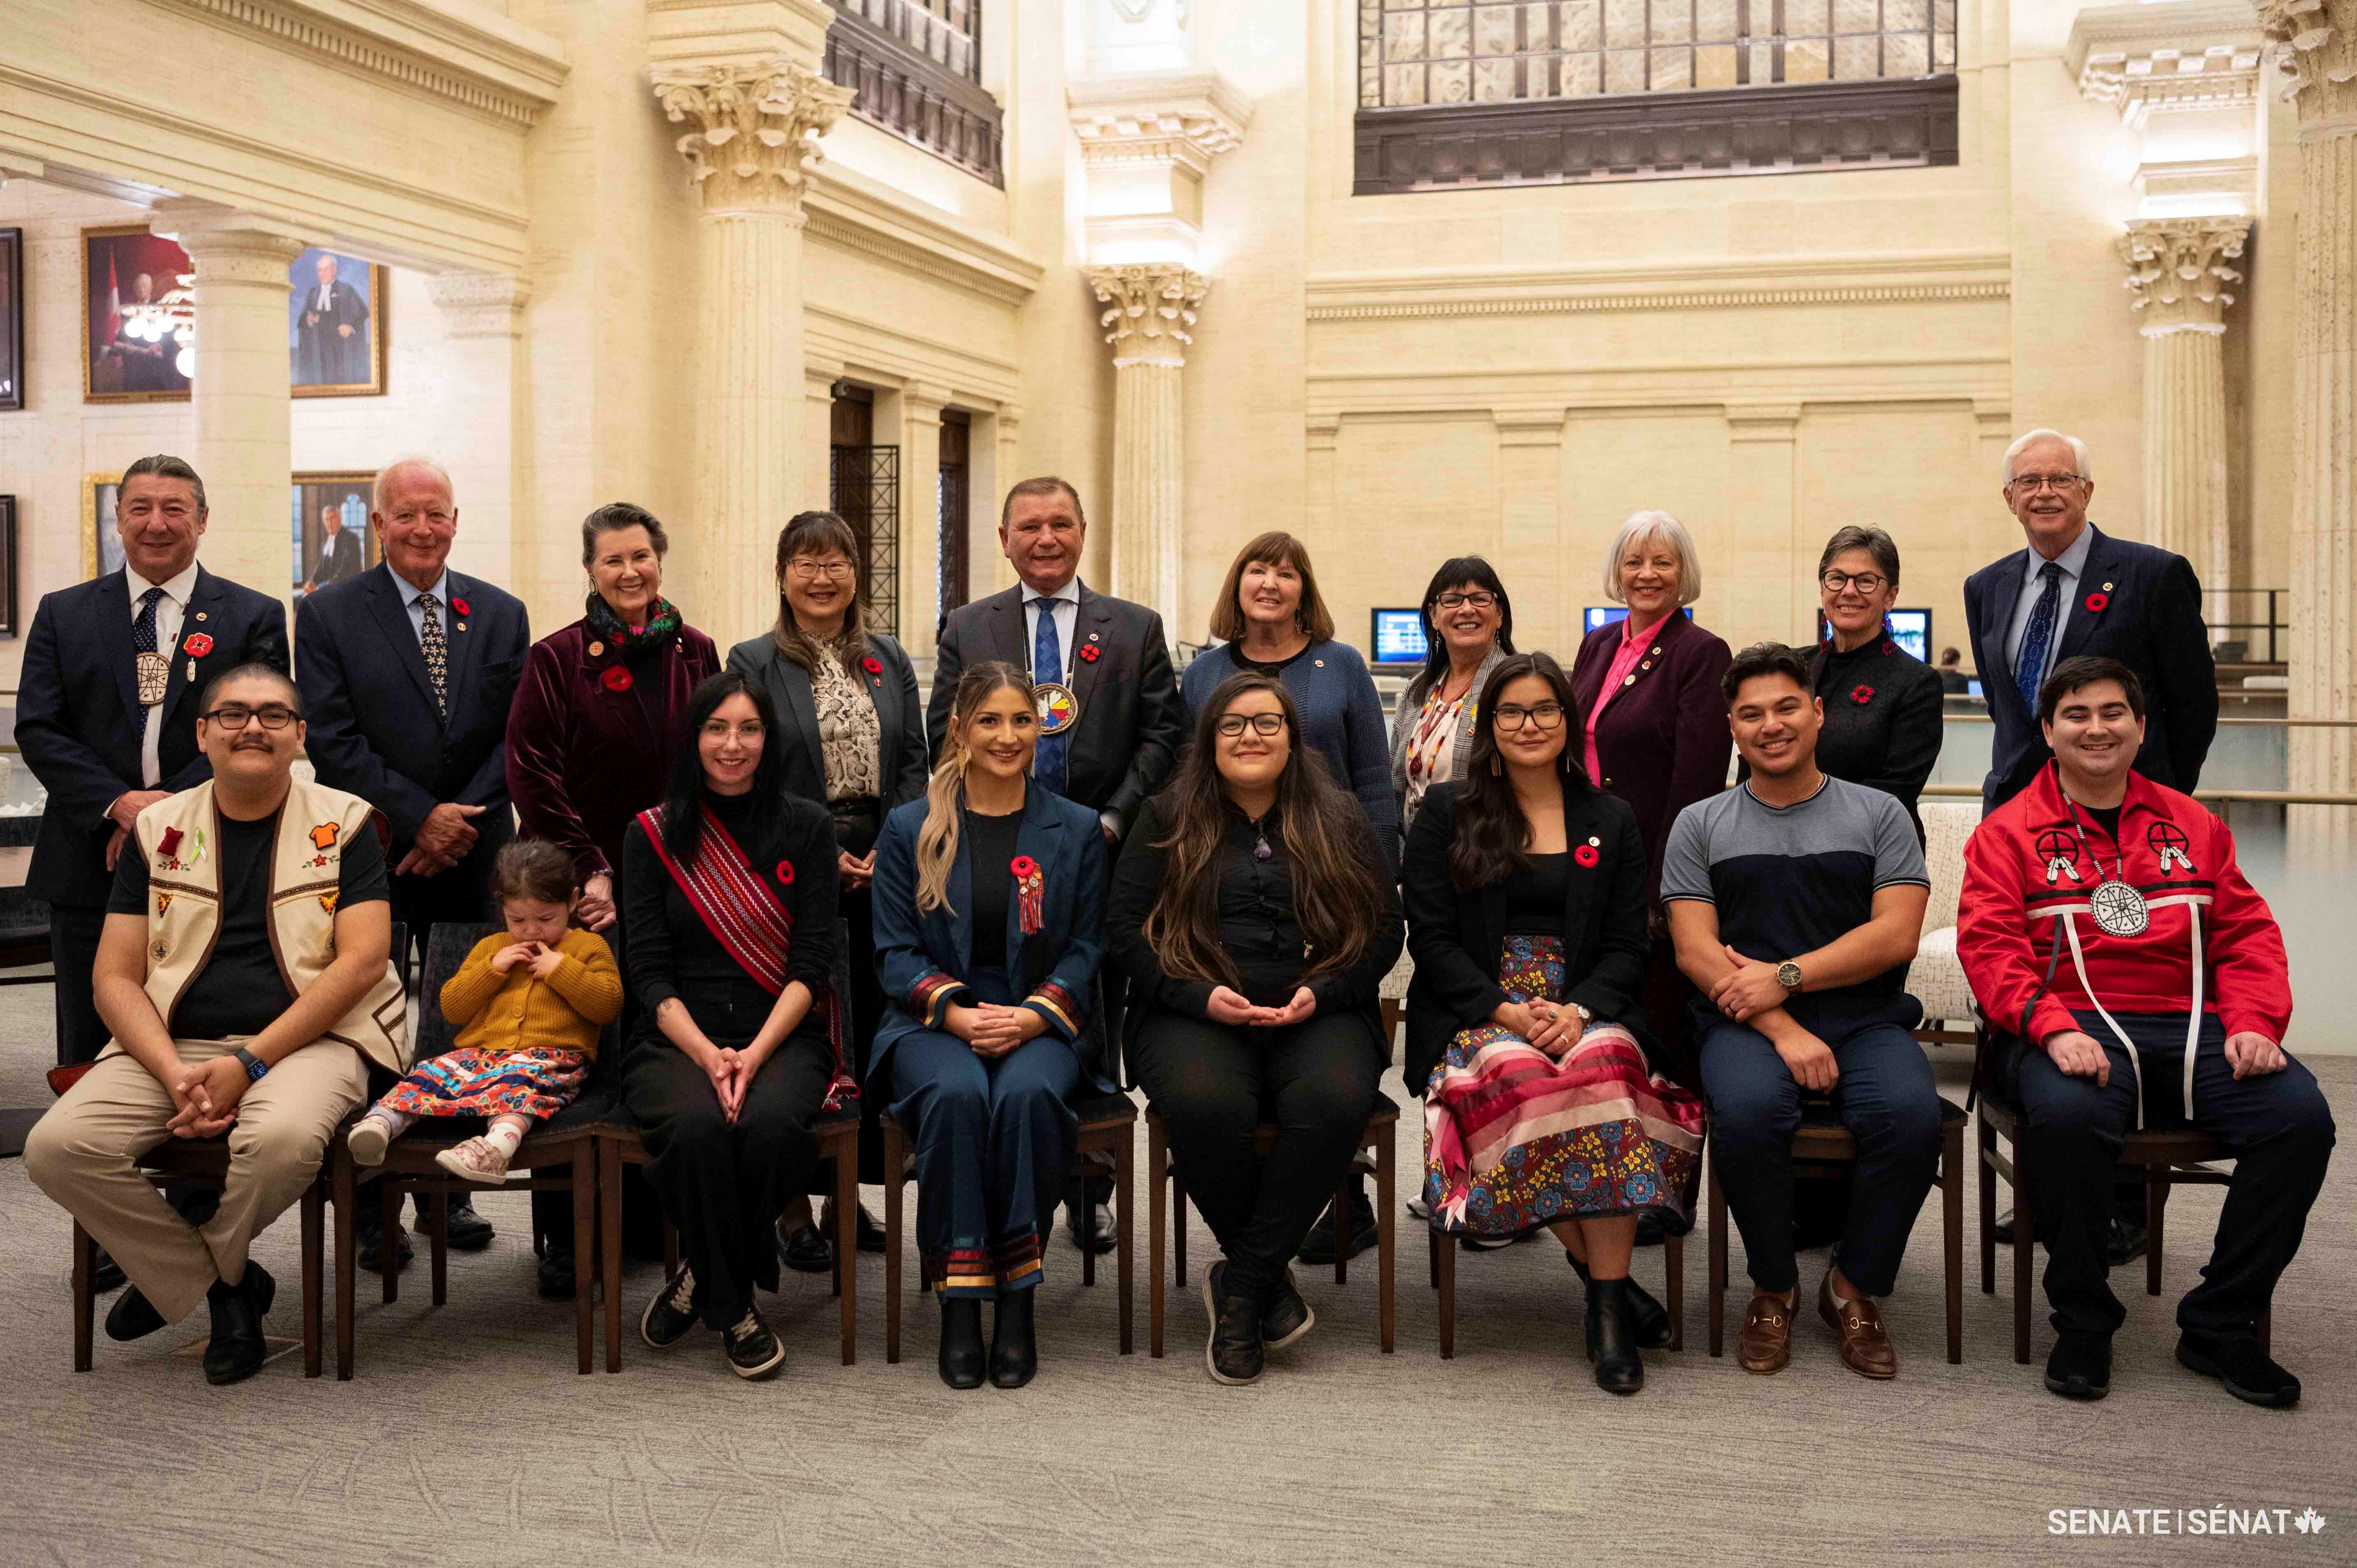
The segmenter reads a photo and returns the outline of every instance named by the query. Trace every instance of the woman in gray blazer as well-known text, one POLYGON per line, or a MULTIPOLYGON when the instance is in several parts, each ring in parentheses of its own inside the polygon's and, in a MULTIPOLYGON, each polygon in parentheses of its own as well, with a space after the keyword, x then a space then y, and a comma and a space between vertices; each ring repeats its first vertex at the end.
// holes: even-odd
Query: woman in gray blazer
POLYGON ((1428 645, 1425 667, 1397 698, 1391 733, 1392 785, 1401 802, 1403 842, 1425 793, 1433 784, 1462 777, 1476 727, 1477 695, 1497 663, 1512 653, 1511 601, 1492 567, 1480 556, 1465 556, 1445 561, 1431 579, 1420 607, 1428 645))

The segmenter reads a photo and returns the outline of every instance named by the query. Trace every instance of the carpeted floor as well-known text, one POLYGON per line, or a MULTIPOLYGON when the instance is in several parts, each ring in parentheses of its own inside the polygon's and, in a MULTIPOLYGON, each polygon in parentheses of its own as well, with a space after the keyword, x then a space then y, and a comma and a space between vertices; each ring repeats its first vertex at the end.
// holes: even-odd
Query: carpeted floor
MULTIPOLYGON (((2010 1360, 2007 1297, 1980 1295, 1968 1249, 1964 1365, 1943 1360, 1938 1198, 1927 1205, 1889 1317, 1905 1361, 1900 1380, 1871 1385, 1839 1367, 1825 1326, 1804 1314, 1790 1369, 1766 1380, 1705 1354, 1702 1237, 1688 1256, 1688 1349, 1650 1355, 1645 1392, 1618 1401, 1596 1391, 1581 1350, 1575 1280, 1549 1241, 1461 1259, 1458 1358, 1441 1362, 1420 1233, 1403 1230, 1396 1356, 1377 1353, 1374 1254, 1361 1258, 1346 1288, 1304 1272, 1318 1326, 1251 1389, 1219 1388, 1203 1372, 1200 1298, 1174 1288, 1168 1359, 1147 1359, 1142 1245, 1136 1356, 1116 1355, 1111 1268, 1087 1291, 1060 1231, 1041 1303, 1043 1372, 1026 1391, 952 1393, 933 1375, 933 1310, 912 1300, 906 1360, 883 1363, 880 1258, 862 1260, 860 1364, 840 1367, 825 1279, 793 1276, 767 1308, 791 1352, 775 1381, 742 1384, 704 1335, 658 1357, 633 1332, 659 1269, 631 1270, 622 1375, 575 1375, 569 1307, 535 1298, 522 1196, 483 1200, 500 1234, 490 1253, 454 1259, 450 1305, 431 1308, 422 1260, 389 1307, 361 1290, 357 1381, 306 1380, 292 1356, 240 1387, 213 1391, 178 1350, 202 1337, 201 1317, 128 1347, 100 1338, 93 1372, 71 1373, 66 1220, 9 1161, 0 1165, 0 1309, 8 1331, 0 1438, 0 1564, 1254 1563, 1314 1564, 1616 1563, 1873 1564, 2037 1561, 2105 1563, 2357 1562, 2357 1314, 2356 1175, 2336 1166, 2276 1305, 2276 1354, 2307 1380, 2306 1402, 2290 1413, 2244 1407, 2170 1359, 2174 1295, 2193 1282, 2220 1197, 2185 1188, 2173 1202, 2168 1295, 2147 1298, 2136 1269, 2110 1400, 2067 1405, 2010 1360), (2085 1539, 2051 1533, 2050 1509, 2209 1509, 2320 1513, 2320 1534, 2085 1539)), ((46 992, 13 992, 0 1021, 0 1103, 36 1103, 47 1046, 46 992)), ((298 1332, 296 1233, 291 1216, 256 1246, 285 1285, 273 1329, 298 1332)), ((2344 1121, 2357 1112, 2357 1058, 2315 1064, 2344 1121)), ((1402 1122, 1400 1167, 1418 1168, 1420 1129, 1402 1122)), ((1649 1251, 1638 1272, 1658 1292, 1663 1255, 1649 1251)), ((1962 1063, 1950 1052, 1943 1079, 1960 1097, 1962 1063)), ((1198 1220, 1191 1262, 1211 1247, 1198 1220)))

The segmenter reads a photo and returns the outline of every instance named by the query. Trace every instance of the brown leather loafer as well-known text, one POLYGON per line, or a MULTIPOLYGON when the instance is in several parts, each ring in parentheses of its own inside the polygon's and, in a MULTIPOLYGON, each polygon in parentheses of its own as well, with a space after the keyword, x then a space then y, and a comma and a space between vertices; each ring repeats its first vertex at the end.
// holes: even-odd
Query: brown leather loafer
POLYGON ((1755 1293, 1749 1304, 1738 1339, 1738 1361, 1747 1372, 1765 1375, 1779 1371, 1789 1362, 1792 1307, 1780 1293, 1755 1293))
POLYGON ((1899 1367, 1896 1349, 1882 1324, 1876 1303, 1870 1298, 1837 1301, 1830 1291, 1830 1273, 1821 1285, 1818 1306, 1821 1317, 1838 1334, 1838 1355, 1845 1365, 1861 1376, 1879 1380, 1893 1379, 1899 1367))

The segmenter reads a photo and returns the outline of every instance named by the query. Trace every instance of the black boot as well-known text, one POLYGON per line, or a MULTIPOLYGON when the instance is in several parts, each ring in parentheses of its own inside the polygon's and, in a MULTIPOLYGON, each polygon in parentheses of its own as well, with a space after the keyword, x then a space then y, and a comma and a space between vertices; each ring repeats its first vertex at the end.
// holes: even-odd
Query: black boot
MULTIPOLYGON (((1665 1348, 1671 1342, 1672 1327, 1666 1308, 1631 1278, 1625 1282, 1634 1341, 1640 1349, 1665 1348)), ((1590 1276, 1585 1262, 1566 1252, 1567 1260, 1584 1284, 1589 1282, 1590 1276)))
POLYGON ((211 1314, 211 1334, 201 1362, 207 1381, 217 1386, 242 1380, 259 1370, 266 1359, 266 1344, 262 1325, 274 1298, 274 1280, 258 1264, 249 1260, 243 1277, 235 1286, 217 1281, 209 1288, 208 1300, 211 1314))
POLYGON ((990 1381, 1000 1390, 1024 1387, 1036 1373, 1038 1362, 1034 1328, 1034 1288, 1026 1288, 1000 1294, 996 1301, 989 1369, 990 1381))
POLYGON ((1643 1387, 1643 1367, 1631 1327, 1627 1280, 1588 1280, 1587 1286, 1586 1333, 1587 1353, 1595 1367, 1595 1378, 1598 1387, 1615 1394, 1633 1394, 1643 1387))
POLYGON ((980 1301, 971 1297, 944 1295, 938 1363, 941 1379, 952 1389, 968 1390, 979 1387, 985 1380, 985 1356, 982 1337, 980 1301))

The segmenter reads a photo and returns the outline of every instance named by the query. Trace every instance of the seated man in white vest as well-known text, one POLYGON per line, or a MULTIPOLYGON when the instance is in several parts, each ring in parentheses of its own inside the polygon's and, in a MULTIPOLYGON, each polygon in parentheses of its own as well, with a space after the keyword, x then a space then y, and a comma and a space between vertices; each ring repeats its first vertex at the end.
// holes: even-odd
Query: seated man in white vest
POLYGON ((250 1241, 313 1182, 335 1127, 364 1101, 370 1064, 399 1072, 406 1056, 405 997, 389 960, 391 926, 382 822, 366 800, 292 777, 306 733, 296 687, 275 668, 248 663, 214 679, 199 703, 198 741, 211 763, 212 779, 146 807, 119 858, 95 968, 95 1004, 113 1036, 102 1054, 31 1131, 24 1155, 27 1176, 118 1260, 133 1284, 106 1317, 107 1333, 120 1341, 140 1337, 209 1305, 212 1334, 202 1362, 210 1383, 232 1383, 256 1372, 266 1356, 261 1325, 275 1293, 271 1276, 247 1255, 250 1241), (184 1221, 137 1171, 135 1158, 170 1139, 226 1136, 230 1157, 220 1209, 199 1227, 184 1221))

